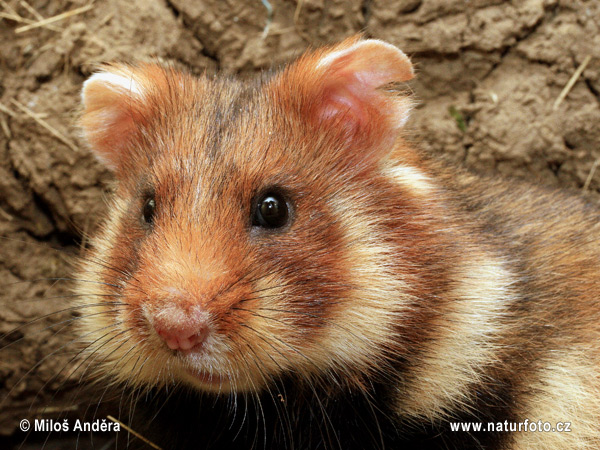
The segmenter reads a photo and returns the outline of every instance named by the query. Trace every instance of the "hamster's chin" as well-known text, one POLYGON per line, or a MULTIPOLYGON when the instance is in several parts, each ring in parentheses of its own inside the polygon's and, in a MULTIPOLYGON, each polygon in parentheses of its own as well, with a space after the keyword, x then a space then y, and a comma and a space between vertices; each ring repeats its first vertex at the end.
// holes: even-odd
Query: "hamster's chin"
POLYGON ((181 377, 186 384, 193 388, 203 392, 208 392, 220 394, 241 393, 256 391, 261 389, 262 383, 256 381, 245 377, 241 378, 239 377, 231 378, 229 375, 210 372, 200 369, 186 368, 181 372, 181 377))
POLYGON ((215 392, 219 393, 220 392, 224 393, 232 390, 231 383, 228 377, 202 370, 198 370, 190 368, 186 368, 183 373, 186 382, 193 387, 202 391, 215 392))
POLYGON ((255 379, 254 374, 249 374, 243 371, 232 371, 232 369, 221 371, 217 369, 212 371, 212 367, 218 367, 222 365, 218 363, 211 364, 208 362, 198 363, 198 355, 193 355, 188 354, 183 357, 184 364, 180 366, 178 372, 179 378, 189 386, 202 392, 208 392, 225 394, 232 393, 240 393, 254 391, 261 389, 263 384, 259 379, 255 379), (213 366, 208 370, 207 366, 213 366))

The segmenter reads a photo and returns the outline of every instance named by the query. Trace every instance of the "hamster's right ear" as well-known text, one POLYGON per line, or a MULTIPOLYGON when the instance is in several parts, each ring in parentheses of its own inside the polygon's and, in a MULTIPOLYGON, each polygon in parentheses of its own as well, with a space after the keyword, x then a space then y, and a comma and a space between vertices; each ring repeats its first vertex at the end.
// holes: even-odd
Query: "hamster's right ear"
POLYGON ((102 71, 94 74, 84 83, 82 91, 83 114, 80 120, 84 135, 97 157, 110 169, 115 170, 121 165, 139 128, 140 123, 147 117, 148 87, 147 79, 141 69, 124 65, 104 66, 102 71))

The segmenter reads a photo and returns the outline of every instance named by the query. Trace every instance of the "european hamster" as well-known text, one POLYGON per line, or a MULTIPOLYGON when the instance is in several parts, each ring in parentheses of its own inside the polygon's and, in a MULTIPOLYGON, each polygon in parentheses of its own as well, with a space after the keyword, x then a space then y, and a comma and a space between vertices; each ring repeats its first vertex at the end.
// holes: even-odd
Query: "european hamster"
POLYGON ((599 211, 574 194, 484 178, 447 166, 407 143, 402 131, 411 109, 411 99, 393 87, 414 77, 411 62, 398 48, 381 41, 354 37, 332 46, 308 52, 282 70, 246 82, 224 77, 195 76, 156 64, 108 65, 84 84, 82 129, 93 151, 116 175, 118 184, 105 221, 80 269, 78 289, 90 306, 79 331, 101 377, 154 393, 180 386, 196 392, 166 414, 177 422, 176 431, 156 430, 166 448, 190 448, 391 449, 600 449, 600 336, 599 211), (501 431, 453 431, 459 421, 470 426, 500 425, 501 431), (547 424, 565 431, 538 431, 547 424))

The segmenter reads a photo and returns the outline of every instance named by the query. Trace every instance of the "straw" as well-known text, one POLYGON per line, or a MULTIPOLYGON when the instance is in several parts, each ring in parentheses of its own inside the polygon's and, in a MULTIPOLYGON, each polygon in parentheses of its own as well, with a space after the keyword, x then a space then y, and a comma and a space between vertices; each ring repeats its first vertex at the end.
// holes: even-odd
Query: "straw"
POLYGON ((71 141, 54 128, 41 118, 32 111, 17 101, 13 99, 10 101, 19 109, 24 113, 36 121, 40 125, 75 152, 79 151, 78 147, 71 141))
POLYGON ((584 191, 588 189, 598 165, 600 164, 600 159, 596 159, 593 164, 591 168, 587 178, 582 189, 584 190, 584 191))
POLYGON ((107 418, 112 421, 119 424, 120 426, 126 430, 146 443, 153 448, 158 450, 162 450, 162 448, 158 446, 129 427, 122 422, 110 415, 107 415, 107 418))
POLYGON ((553 110, 556 111, 562 102, 566 97, 572 88, 587 66, 591 59, 591 55, 588 55, 579 66, 567 83, 556 100, 553 106, 553 110))
POLYGON ((15 30, 16 33, 21 33, 53 23, 59 21, 66 19, 75 15, 81 14, 92 9, 94 5, 90 4, 83 7, 77 8, 73 10, 65 12, 49 18, 36 22, 32 24, 20 27, 15 30))

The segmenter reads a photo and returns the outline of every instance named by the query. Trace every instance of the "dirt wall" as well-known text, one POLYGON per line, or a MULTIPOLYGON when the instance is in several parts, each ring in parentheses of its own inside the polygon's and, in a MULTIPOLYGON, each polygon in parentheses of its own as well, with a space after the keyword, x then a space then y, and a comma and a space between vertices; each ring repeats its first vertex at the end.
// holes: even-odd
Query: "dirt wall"
POLYGON ((406 130, 415 144, 484 173, 529 178, 537 182, 577 189, 597 203, 600 189, 600 174, 591 172, 600 155, 600 2, 592 0, 468 0, 271 0, 269 9, 259 0, 98 0, 93 3, 76 0, 7 0, 0 3, 0 277, 0 361, 0 435, 11 441, 24 437, 15 429, 19 418, 32 413, 55 417, 58 410, 76 415, 96 399, 80 393, 70 362, 75 347, 68 326, 77 315, 69 309, 69 266, 85 244, 84 234, 93 232, 106 207, 105 198, 113 178, 87 151, 75 125, 82 83, 99 62, 156 58, 186 67, 196 73, 218 71, 245 76, 281 65, 309 47, 332 42, 363 30, 365 35, 393 42, 411 56, 419 74, 411 86, 418 104, 406 130), (23 26, 73 10, 80 13, 23 32, 23 26), (562 102, 555 103, 578 67, 588 63, 562 102), (69 394, 77 393, 78 403, 69 394))

